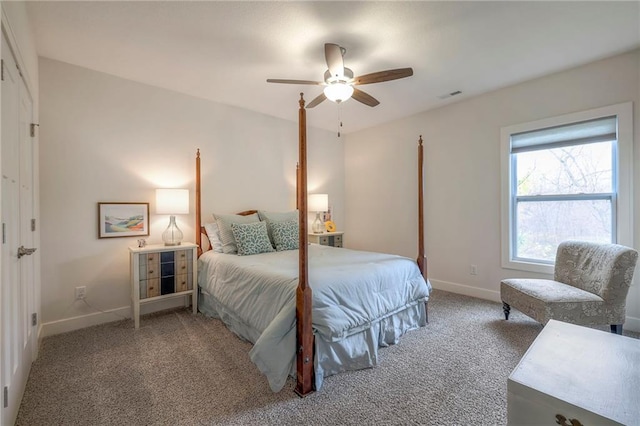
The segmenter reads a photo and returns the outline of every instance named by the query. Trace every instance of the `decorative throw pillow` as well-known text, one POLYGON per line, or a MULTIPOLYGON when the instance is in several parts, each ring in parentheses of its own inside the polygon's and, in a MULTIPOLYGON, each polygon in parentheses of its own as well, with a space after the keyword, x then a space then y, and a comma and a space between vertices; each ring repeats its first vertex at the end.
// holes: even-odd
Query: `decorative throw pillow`
POLYGON ((275 242, 273 237, 272 228, 272 224, 278 222, 294 221, 298 221, 299 214, 298 210, 289 211, 285 212, 272 212, 260 210, 258 212, 261 221, 266 221, 267 225, 267 229, 269 238, 273 246, 275 247, 275 242))
POLYGON ((259 218, 257 213, 245 216, 231 214, 229 215, 224 215, 214 214, 214 217, 218 226, 220 239, 222 243, 222 247, 223 253, 232 254, 237 253, 237 245, 230 226, 234 223, 250 223, 259 222, 259 218))
POLYGON ((204 226, 211 248, 211 250, 217 253, 223 253, 222 243, 220 239, 218 227, 216 222, 205 223, 204 226))
POLYGON ((274 250, 269 240, 267 233, 266 222, 257 222, 255 223, 240 224, 238 223, 232 223, 231 227, 237 246, 238 255, 251 255, 268 252, 273 252, 274 250))
POLYGON ((287 221, 285 222, 275 222, 271 224, 275 246, 277 251, 294 250, 299 248, 299 227, 297 221, 287 221))

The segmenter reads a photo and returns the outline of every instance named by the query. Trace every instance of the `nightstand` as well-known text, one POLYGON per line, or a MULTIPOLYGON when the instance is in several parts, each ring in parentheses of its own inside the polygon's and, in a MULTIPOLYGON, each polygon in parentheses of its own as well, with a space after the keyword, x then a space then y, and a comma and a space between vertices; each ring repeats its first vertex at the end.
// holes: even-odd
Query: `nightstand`
MULTIPOLYGON (((139 328, 140 305, 146 303, 177 297, 190 297, 194 315, 197 313, 197 244, 183 243, 176 246, 165 246, 164 244, 150 245, 143 247, 130 247, 130 263, 131 293, 135 329, 139 328)), ((185 302, 188 307, 188 298, 185 302)))
POLYGON ((310 243, 314 243, 322 245, 330 246, 335 247, 343 247, 343 232, 327 232, 320 234, 314 234, 312 233, 308 234, 308 239, 310 243))

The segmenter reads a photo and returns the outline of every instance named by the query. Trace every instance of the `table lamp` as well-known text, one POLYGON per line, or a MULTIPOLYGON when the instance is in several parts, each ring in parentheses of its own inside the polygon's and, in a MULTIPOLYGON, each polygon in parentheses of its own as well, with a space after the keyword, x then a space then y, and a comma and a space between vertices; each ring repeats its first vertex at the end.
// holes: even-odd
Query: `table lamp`
POLYGON ((156 189, 156 214, 170 214, 170 221, 169 225, 162 235, 162 239, 166 246, 171 246, 180 245, 183 238, 183 234, 176 224, 175 215, 180 214, 189 214, 189 189, 156 189))
POLYGON ((312 233, 324 233, 324 224, 320 218, 320 213, 328 210, 328 194, 310 194, 308 198, 308 211, 316 211, 316 217, 312 225, 312 233))

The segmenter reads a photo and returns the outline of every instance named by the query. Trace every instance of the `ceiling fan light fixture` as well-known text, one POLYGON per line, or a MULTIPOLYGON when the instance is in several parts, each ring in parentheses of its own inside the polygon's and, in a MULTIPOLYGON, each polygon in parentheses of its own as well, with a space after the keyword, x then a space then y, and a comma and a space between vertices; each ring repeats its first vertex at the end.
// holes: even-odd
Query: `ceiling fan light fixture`
POLYGON ((332 101, 338 103, 348 100, 352 96, 354 89, 352 85, 342 82, 336 82, 327 85, 324 89, 324 93, 327 98, 332 101))

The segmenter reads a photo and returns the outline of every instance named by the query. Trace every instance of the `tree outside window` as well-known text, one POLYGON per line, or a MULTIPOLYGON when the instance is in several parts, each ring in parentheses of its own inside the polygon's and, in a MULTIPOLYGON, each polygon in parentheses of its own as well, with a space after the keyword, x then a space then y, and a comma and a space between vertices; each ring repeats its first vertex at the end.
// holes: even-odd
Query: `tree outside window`
POLYGON ((562 241, 570 239, 605 243, 614 242, 615 233, 614 206, 614 166, 613 159, 614 141, 547 149, 543 149, 513 154, 513 165, 516 182, 514 218, 516 240, 514 257, 520 259, 554 262, 557 245, 562 241))

